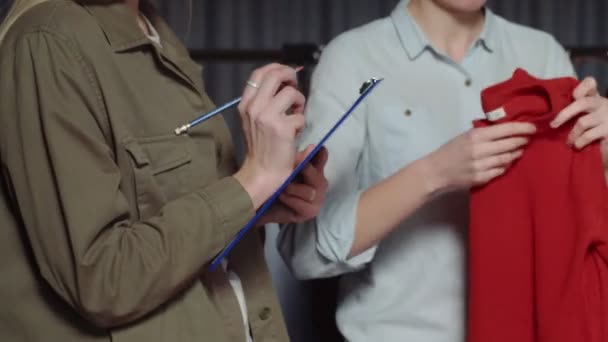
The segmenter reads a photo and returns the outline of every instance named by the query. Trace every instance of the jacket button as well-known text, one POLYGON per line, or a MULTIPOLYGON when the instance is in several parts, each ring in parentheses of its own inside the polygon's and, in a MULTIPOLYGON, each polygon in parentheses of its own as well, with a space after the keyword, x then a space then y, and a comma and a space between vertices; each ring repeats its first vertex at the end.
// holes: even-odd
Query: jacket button
POLYGON ((408 117, 412 115, 412 111, 409 109, 407 109, 404 114, 408 117))
POLYGON ((259 313, 259 318, 264 321, 268 320, 270 318, 271 314, 271 309, 267 307, 264 307, 259 313))
POLYGON ((471 87, 472 81, 469 77, 469 79, 466 79, 465 84, 465 86, 469 87, 470 85, 471 87))

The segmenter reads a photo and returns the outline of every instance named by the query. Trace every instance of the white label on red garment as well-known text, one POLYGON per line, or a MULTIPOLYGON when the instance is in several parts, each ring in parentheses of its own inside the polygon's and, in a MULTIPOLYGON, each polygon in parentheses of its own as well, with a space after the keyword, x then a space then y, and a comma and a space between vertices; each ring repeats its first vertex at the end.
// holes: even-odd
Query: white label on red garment
POLYGON ((506 117, 506 113, 503 107, 499 107, 499 108, 485 114, 487 119, 490 121, 497 121, 505 117, 506 117))

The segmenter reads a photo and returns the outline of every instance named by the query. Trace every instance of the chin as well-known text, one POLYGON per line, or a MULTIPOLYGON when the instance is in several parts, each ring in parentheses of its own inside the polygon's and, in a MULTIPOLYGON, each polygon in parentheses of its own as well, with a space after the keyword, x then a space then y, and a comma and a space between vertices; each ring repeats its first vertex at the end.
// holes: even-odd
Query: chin
POLYGON ((439 5, 451 11, 465 13, 470 13, 479 11, 486 5, 486 0, 433 0, 439 5))

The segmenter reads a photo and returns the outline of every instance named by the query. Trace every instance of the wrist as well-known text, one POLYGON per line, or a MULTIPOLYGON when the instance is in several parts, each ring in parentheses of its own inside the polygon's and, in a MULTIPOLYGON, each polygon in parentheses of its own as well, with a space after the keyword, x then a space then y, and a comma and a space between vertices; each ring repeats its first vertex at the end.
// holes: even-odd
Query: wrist
POLYGON ((431 155, 413 162, 412 167, 416 169, 423 186, 426 195, 429 197, 442 192, 448 187, 448 181, 441 173, 437 164, 434 160, 432 155, 431 155))
POLYGON ((242 168, 234 174, 234 178, 240 183, 251 198, 255 211, 265 202, 280 185, 282 181, 281 178, 251 165, 246 161, 242 168))

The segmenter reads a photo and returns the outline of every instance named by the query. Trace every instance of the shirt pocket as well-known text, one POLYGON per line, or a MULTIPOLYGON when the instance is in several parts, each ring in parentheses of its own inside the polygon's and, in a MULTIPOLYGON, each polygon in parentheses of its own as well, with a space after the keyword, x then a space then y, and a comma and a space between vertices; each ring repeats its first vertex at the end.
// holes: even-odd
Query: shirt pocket
POLYGON ((139 217, 144 219, 154 215, 168 202, 193 191, 205 184, 205 179, 211 178, 216 172, 215 144, 211 138, 202 143, 195 143, 189 136, 164 135, 160 136, 137 138, 128 138, 123 143, 125 149, 130 157, 133 173, 133 179, 135 187, 136 202, 139 217))
POLYGON ((386 105, 367 116, 368 167, 372 181, 376 182, 391 175, 412 162, 425 156, 441 146, 447 134, 441 124, 438 124, 437 114, 425 107, 404 105, 386 105))

